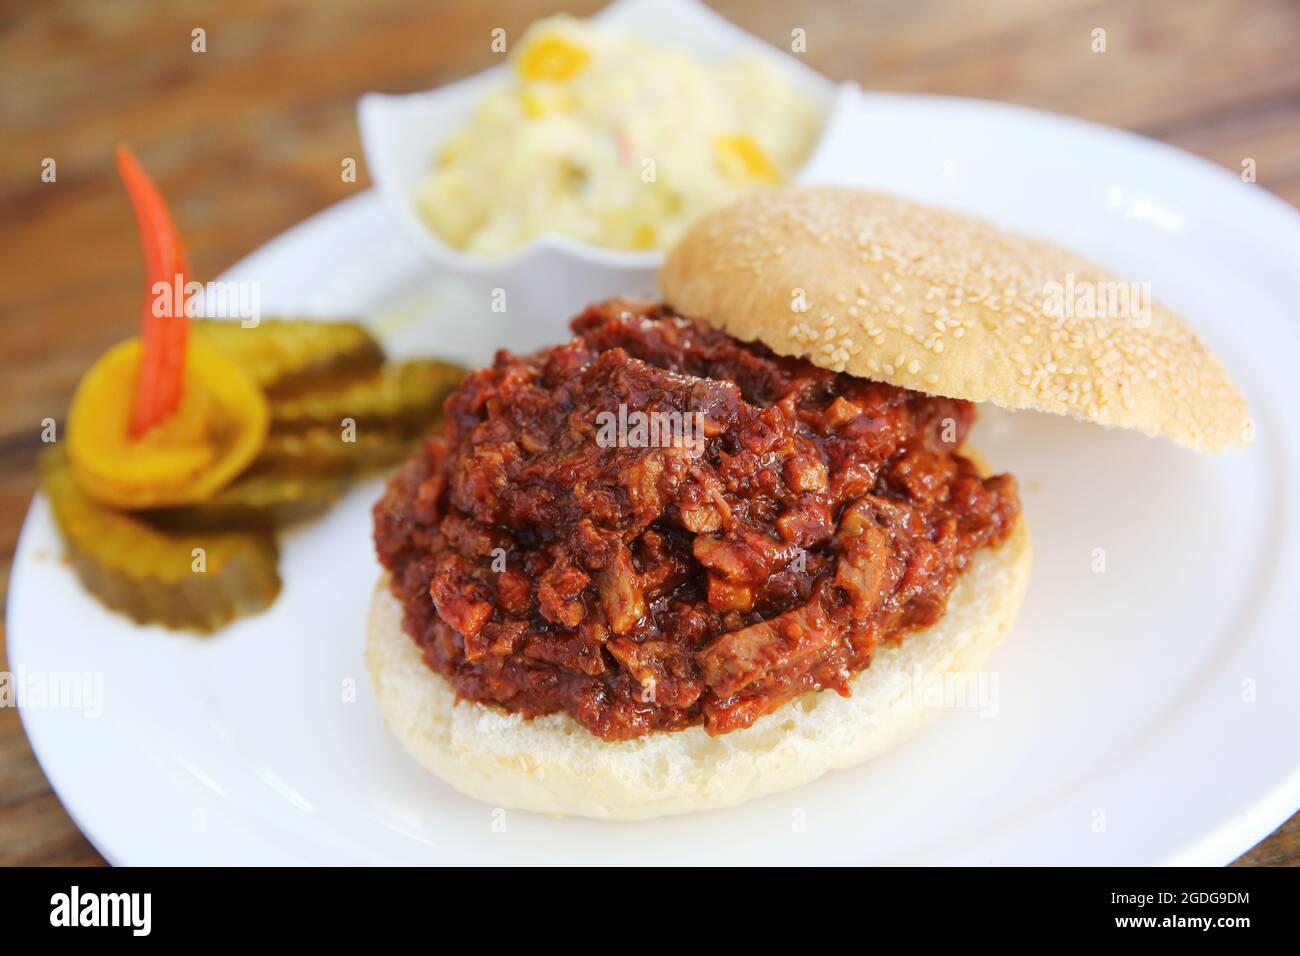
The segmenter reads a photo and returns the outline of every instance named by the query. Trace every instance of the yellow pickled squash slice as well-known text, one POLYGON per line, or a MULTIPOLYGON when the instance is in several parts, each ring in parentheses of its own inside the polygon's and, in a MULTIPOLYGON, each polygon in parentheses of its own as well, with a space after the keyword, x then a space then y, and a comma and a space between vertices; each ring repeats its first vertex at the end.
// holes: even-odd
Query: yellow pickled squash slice
POLYGON ((276 568, 277 550, 273 536, 258 532, 200 531, 165 531, 142 517, 104 507, 82 493, 61 450, 41 457, 42 488, 63 537, 69 559, 84 586, 101 602, 137 621, 206 632, 216 630, 238 616, 254 613, 272 604, 282 585, 276 568))
POLYGON ((190 503, 207 499, 231 481, 257 457, 269 430, 270 406, 261 389, 230 360, 211 347, 193 341, 188 346, 182 399, 176 411, 136 440, 129 435, 132 396, 141 354, 140 339, 130 339, 108 350, 83 377, 76 390, 68 416, 68 455, 73 475, 84 494, 109 507, 132 510, 190 503))

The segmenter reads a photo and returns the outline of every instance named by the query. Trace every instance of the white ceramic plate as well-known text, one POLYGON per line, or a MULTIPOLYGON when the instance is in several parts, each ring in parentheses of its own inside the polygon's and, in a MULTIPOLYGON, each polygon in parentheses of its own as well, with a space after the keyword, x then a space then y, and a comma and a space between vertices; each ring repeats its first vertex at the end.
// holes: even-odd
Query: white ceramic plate
MULTIPOLYGON (((975 439, 992 462, 1020 477, 1037 556, 1028 597, 1017 627, 995 659, 996 705, 950 709, 920 736, 882 760, 737 809, 630 825, 497 812, 422 774, 383 729, 361 662, 365 608, 374 576, 368 509, 378 486, 359 488, 329 516, 287 537, 283 549, 284 593, 271 610, 206 641, 130 625, 87 598, 66 566, 45 503, 35 500, 18 548, 9 602, 9 657, 20 677, 79 672, 103 674, 102 715, 92 718, 75 708, 24 706, 23 719, 36 752, 65 805, 98 848, 116 863, 1199 863, 1224 864, 1264 836, 1300 804, 1300 520, 1298 447, 1286 415, 1300 342, 1292 311, 1300 296, 1300 216, 1260 188, 1169 147, 1075 121, 982 102, 890 95, 863 98, 856 135, 846 138, 841 177, 979 211, 1011 225, 1060 238, 1140 281, 1191 319, 1241 383, 1258 424, 1259 442, 1248 454, 1204 459, 1159 441, 1034 414, 985 414, 975 439)), ((231 276, 262 280, 266 309, 371 314, 400 349, 434 350, 480 363, 500 344, 525 349, 561 335, 559 317, 530 315, 520 301, 502 316, 449 280, 433 280, 369 194, 315 216, 238 265, 231 276)))

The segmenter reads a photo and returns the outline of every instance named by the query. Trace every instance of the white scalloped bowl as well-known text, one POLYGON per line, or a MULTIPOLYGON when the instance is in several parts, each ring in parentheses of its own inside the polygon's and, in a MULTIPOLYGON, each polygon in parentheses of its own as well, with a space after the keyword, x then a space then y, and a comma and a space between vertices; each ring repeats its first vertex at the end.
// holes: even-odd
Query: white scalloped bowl
MULTIPOLYGON (((365 94, 358 107, 361 140, 370 174, 389 211, 418 250, 432 263, 463 278, 479 291, 502 289, 528 303, 529 314, 564 320, 583 305, 615 294, 652 294, 663 252, 632 252, 601 247, 556 234, 545 233, 505 257, 482 257, 451 248, 429 229, 414 207, 413 197, 432 166, 442 142, 469 121, 474 108, 487 90, 508 81, 505 64, 456 83, 427 92, 401 95, 365 94)), ((833 141, 858 94, 853 84, 837 85, 790 56, 750 35, 693 0, 619 0, 595 14, 594 19, 617 26, 653 42, 686 50, 708 61, 745 53, 758 54, 782 71, 823 111, 826 118, 819 140, 795 180, 815 182, 833 141)))

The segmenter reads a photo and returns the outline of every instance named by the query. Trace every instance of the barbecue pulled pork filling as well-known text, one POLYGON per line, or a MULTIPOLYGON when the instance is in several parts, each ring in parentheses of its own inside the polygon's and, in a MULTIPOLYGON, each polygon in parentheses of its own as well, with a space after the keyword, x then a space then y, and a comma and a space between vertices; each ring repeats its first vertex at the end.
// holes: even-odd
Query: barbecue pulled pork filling
POLYGON ((974 417, 973 405, 827 371, 804 360, 780 357, 655 305, 614 300, 590 308, 572 322, 575 340, 527 358, 500 351, 491 367, 474 373, 446 402, 444 423, 392 479, 375 509, 375 544, 404 610, 404 628, 460 697, 530 716, 564 711, 601 738, 616 740, 701 724, 715 736, 744 727, 798 695, 831 689, 848 696, 852 675, 868 666, 877 645, 937 621, 971 552, 1003 541, 1020 511, 1016 483, 1008 474, 985 478, 957 451, 974 417))

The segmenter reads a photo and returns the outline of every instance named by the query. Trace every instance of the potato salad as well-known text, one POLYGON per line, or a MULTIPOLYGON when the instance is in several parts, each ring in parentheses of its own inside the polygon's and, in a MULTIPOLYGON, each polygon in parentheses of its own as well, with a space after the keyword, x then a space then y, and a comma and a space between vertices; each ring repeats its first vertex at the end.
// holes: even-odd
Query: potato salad
POLYGON ((696 217, 751 190, 785 183, 807 159, 824 121, 823 110, 776 67, 754 55, 709 64, 683 51, 663 48, 598 23, 559 16, 536 22, 510 51, 510 81, 484 95, 467 124, 446 141, 414 200, 422 217, 438 236, 457 249, 488 257, 504 255, 546 232, 596 245, 625 250, 657 250, 669 246, 696 217))

